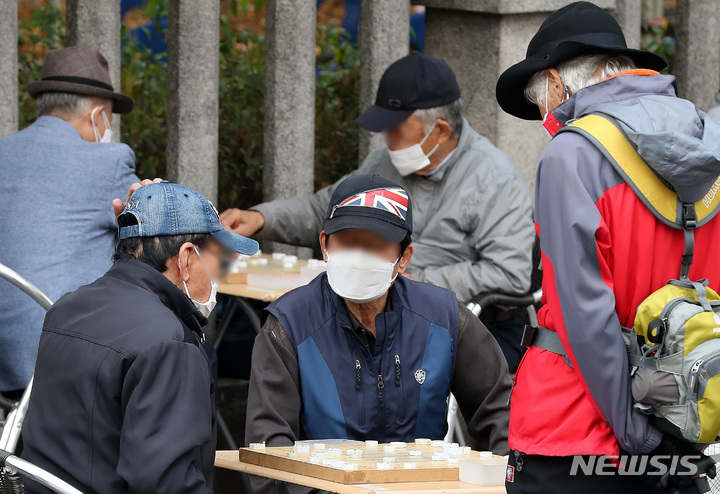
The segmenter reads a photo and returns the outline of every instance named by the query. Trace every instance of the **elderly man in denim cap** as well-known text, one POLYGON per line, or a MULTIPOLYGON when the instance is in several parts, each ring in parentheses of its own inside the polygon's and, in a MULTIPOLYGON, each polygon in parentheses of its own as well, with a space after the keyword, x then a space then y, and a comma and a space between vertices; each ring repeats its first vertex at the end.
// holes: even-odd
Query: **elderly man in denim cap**
MULTIPOLYGON (((182 185, 163 182, 142 186, 133 193, 119 218, 119 239, 112 268, 98 280, 62 297, 47 314, 41 335, 32 397, 23 431, 24 457, 83 491, 109 494, 134 492, 207 494, 213 492, 213 467, 216 441, 214 385, 206 354, 199 345, 204 338, 202 328, 214 306, 218 281, 235 252, 251 255, 259 249, 256 241, 225 231, 212 204, 199 193, 182 185)), ((28 492, 47 492, 32 484, 28 492)))

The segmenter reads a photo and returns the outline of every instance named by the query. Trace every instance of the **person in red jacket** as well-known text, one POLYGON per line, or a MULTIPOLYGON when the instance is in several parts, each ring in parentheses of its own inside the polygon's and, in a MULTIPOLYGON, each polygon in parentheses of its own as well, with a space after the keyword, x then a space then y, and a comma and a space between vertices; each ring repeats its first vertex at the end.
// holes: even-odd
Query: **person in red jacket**
MULTIPOLYGON (((648 296, 678 275, 684 247, 683 230, 675 230, 658 221, 598 149, 582 135, 564 131, 549 143, 538 165, 536 188, 536 226, 541 242, 543 274, 543 306, 538 315, 540 325, 556 332, 568 358, 535 346, 529 347, 518 369, 511 398, 509 444, 512 450, 506 479, 507 493, 623 493, 653 492, 658 480, 647 475, 621 476, 610 467, 610 475, 572 475, 573 461, 580 457, 587 465, 589 455, 680 454, 695 452, 660 432, 649 417, 633 407, 630 377, 621 326, 632 327, 637 306, 648 296)), ((551 135, 572 121, 593 112, 613 116, 644 161, 672 187, 692 187, 708 196, 718 193, 720 169, 720 126, 688 101, 676 97, 675 77, 659 74, 666 62, 650 52, 628 49, 620 27, 610 14, 587 2, 576 2, 550 15, 529 44, 527 58, 502 74, 497 85, 497 101, 505 111, 524 120, 542 120, 551 135)), ((717 261, 717 249, 720 244, 720 217, 698 228, 690 279, 708 278, 711 289, 720 290, 720 265, 717 261)))

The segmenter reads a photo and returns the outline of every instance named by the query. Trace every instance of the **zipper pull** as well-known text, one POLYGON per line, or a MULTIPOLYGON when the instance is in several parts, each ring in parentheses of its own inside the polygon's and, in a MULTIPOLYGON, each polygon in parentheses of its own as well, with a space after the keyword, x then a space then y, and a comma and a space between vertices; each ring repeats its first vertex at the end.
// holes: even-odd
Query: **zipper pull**
POLYGON ((356 389, 359 390, 361 389, 361 382, 362 378, 361 373, 361 365, 359 360, 355 360, 356 378, 356 389))
POLYGON ((398 388, 400 385, 401 380, 401 376, 400 359, 398 354, 396 354, 395 357, 396 372, 396 376, 395 383, 398 388))
POLYGON ((383 394, 384 384, 382 375, 378 374, 378 392, 380 408, 384 406, 383 399, 383 394))

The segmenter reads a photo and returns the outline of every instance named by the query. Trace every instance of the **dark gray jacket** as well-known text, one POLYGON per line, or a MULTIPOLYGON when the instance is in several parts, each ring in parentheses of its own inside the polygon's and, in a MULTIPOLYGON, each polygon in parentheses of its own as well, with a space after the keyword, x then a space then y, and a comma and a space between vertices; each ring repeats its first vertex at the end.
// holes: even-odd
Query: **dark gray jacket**
MULTIPOLYGON (((460 301, 466 302, 480 293, 497 292, 520 294, 529 291, 532 266, 532 248, 535 237, 533 222, 531 193, 520 172, 508 156, 472 129, 468 122, 464 120, 461 136, 454 152, 436 173, 428 178, 416 175, 402 177, 392 164, 386 147, 374 150, 354 174, 378 174, 399 184, 409 192, 413 201, 413 241, 414 251, 409 270, 413 280, 428 282, 454 291, 460 301)), ((265 226, 258 234, 261 238, 316 248, 332 193, 340 181, 309 196, 269 202, 251 208, 262 213, 265 219, 265 226)))
MULTIPOLYGON (((186 493, 207 494, 213 492, 213 467, 216 440, 214 386, 206 355, 199 345, 201 326, 207 322, 184 293, 153 267, 138 261, 118 261, 102 278, 62 297, 47 314, 40 341, 33 392, 23 430, 24 458, 56 475, 85 493, 117 494, 136 493, 186 493)), ((32 483, 28 492, 49 492, 32 483)))

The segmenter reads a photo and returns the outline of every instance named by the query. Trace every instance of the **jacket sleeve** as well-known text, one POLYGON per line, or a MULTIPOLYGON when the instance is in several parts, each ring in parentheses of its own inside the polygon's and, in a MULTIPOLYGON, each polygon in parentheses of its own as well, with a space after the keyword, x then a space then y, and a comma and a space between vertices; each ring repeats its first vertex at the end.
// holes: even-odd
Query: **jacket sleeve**
POLYGON ((257 234, 259 238, 313 248, 317 247, 319 235, 323 228, 324 222, 333 192, 338 185, 348 177, 358 174, 373 173, 380 157, 386 152, 384 147, 371 152, 360 167, 351 173, 344 176, 334 183, 308 196, 275 200, 254 206, 250 209, 262 213, 265 220, 265 225, 257 234))
POLYGON ((122 144, 113 144, 113 146, 121 150, 117 159, 117 164, 115 174, 112 180, 107 203, 107 225, 112 231, 117 229, 113 208, 111 203, 113 199, 119 198, 125 201, 130 185, 136 182, 140 182, 135 170, 135 154, 129 146, 122 144))
POLYGON ((606 223, 596 204, 606 191, 599 171, 608 165, 601 153, 582 136, 565 132, 556 137, 545 151, 538 170, 536 215, 543 256, 544 289, 550 318, 577 375, 596 409, 612 430, 622 448, 630 454, 648 453, 660 444, 661 434, 650 422, 647 416, 633 408, 628 363, 619 320, 616 314, 612 273, 608 262, 612 243, 606 223))
POLYGON ((443 266, 430 266, 420 270, 410 269, 412 279, 426 282, 453 290, 460 301, 467 302, 477 295, 490 292, 499 292, 518 295, 528 293, 532 269, 532 251, 535 235, 530 191, 523 180, 513 174, 507 174, 494 180, 487 178, 487 185, 473 192, 472 199, 467 201, 468 209, 459 213, 470 217, 468 239, 477 256, 477 261, 468 260, 443 266))
POLYGON ((481 444, 482 449, 488 449, 499 455, 510 454, 508 443, 509 409, 508 402, 511 386, 511 382, 506 361, 498 344, 481 321, 464 306, 460 305, 460 320, 465 320, 464 327, 459 335, 452 387, 452 391, 467 425, 469 435, 481 444))
POLYGON ((124 380, 122 399, 123 417, 117 473, 128 485, 127 493, 187 493, 208 494, 212 492, 213 458, 203 458, 214 448, 215 440, 213 428, 213 404, 211 395, 212 377, 206 360, 197 346, 179 341, 165 341, 143 352, 131 364, 124 380))
MULTIPOLYGON (((270 314, 255 341, 253 349, 246 421, 246 443, 257 442, 265 442, 267 446, 292 446, 300 437, 300 424, 301 402, 299 369, 296 355, 283 330, 276 318, 270 314)), ((278 492, 275 481, 259 477, 251 476, 251 481, 255 494, 269 494, 278 492)), ((312 489, 294 485, 287 485, 289 491, 293 494, 310 493, 312 489)))

